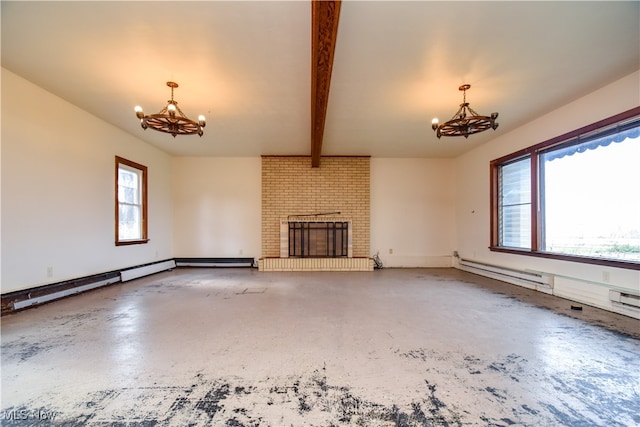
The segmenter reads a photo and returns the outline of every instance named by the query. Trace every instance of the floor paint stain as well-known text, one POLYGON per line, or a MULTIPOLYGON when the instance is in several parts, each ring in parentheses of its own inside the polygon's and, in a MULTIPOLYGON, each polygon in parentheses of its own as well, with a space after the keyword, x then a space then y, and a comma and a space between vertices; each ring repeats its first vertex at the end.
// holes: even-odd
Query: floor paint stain
MULTIPOLYGON (((7 317, 2 324, 2 425, 103 426, 225 426, 262 427, 300 426, 367 427, 561 425, 618 426, 640 425, 638 390, 640 371, 628 368, 640 358, 640 342, 629 334, 617 334, 591 323, 520 300, 528 291, 517 289, 507 298, 507 286, 495 284, 495 290, 459 278, 465 274, 448 270, 382 270, 373 275, 345 274, 319 275, 275 274, 267 276, 244 270, 192 270, 171 272, 76 297, 80 304, 72 306, 70 299, 7 317), (33 418, 28 424, 9 418, 24 411, 48 411, 57 415, 51 423, 39 424, 33 418), (238 298, 235 292, 256 293, 264 296, 238 298), (181 304, 174 301, 179 291, 181 304)), ((580 313, 588 317, 595 308, 580 313)))
POLYGON ((195 409, 202 411, 208 415, 209 419, 213 419, 217 413, 221 411, 225 406, 220 402, 224 401, 229 394, 229 384, 224 384, 218 387, 215 387, 208 391, 204 397, 195 404, 195 409))
MULTIPOLYGON (((135 413, 118 413, 115 420, 107 408, 125 407, 123 400, 128 400, 134 395, 144 393, 148 390, 125 389, 121 390, 112 389, 97 391, 85 397, 87 402, 75 416, 67 410, 60 420, 61 425, 77 425, 85 423, 93 425, 179 425, 210 423, 229 426, 279 426, 275 423, 265 422, 260 412, 272 404, 277 404, 280 410, 293 425, 314 425, 303 420, 320 418, 326 421, 318 425, 340 425, 373 426, 393 424, 401 427, 424 426, 461 426, 461 415, 448 410, 445 403, 437 396, 437 385, 425 381, 425 392, 421 399, 402 404, 387 405, 358 397, 347 385, 334 385, 323 372, 325 368, 314 370, 308 377, 288 378, 270 378, 259 386, 233 383, 231 379, 217 379, 209 380, 203 376, 198 377, 194 387, 167 386, 154 388, 153 395, 157 400, 171 402, 166 408, 166 412, 153 412, 158 405, 149 404, 144 398, 137 403, 147 409, 145 420, 135 413), (287 414, 287 408, 295 408, 300 418, 287 414), (94 414, 87 414, 86 409, 91 409, 94 414), (194 400, 192 396, 202 396, 194 400)), ((242 381, 236 377, 233 381, 242 381)))

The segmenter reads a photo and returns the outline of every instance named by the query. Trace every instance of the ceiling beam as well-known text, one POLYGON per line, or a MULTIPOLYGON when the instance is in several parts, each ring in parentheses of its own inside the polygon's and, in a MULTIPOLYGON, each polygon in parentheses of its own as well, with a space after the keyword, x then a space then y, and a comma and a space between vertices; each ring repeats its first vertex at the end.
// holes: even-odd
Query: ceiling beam
POLYGON ((325 121, 329 94, 330 84, 341 4, 341 0, 312 0, 312 50, 311 111, 311 147, 312 167, 319 167, 322 148, 325 121))

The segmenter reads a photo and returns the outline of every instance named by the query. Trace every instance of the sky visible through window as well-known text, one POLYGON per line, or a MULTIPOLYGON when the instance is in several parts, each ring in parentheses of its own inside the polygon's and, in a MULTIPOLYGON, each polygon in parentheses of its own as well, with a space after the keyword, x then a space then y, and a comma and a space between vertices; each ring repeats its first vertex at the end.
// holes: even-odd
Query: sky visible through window
POLYGON ((545 162, 545 233, 546 251, 557 252, 594 257, 612 258, 633 261, 640 261, 640 138, 628 138, 619 143, 615 143, 545 162))

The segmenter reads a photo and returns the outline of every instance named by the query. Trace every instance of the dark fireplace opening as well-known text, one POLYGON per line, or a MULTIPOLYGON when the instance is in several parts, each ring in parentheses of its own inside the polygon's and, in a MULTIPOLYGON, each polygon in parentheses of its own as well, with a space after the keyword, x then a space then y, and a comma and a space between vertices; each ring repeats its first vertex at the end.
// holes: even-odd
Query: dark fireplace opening
POLYGON ((348 257, 348 228, 349 222, 308 222, 289 222, 289 257, 348 257))

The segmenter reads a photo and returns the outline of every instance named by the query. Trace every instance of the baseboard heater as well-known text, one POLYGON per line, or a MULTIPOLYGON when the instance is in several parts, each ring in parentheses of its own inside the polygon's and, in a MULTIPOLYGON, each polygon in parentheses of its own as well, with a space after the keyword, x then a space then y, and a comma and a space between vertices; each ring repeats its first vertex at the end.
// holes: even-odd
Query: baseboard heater
POLYGON ((121 281, 124 282, 156 273, 172 269, 176 267, 176 263, 173 259, 160 262, 152 263, 135 267, 128 269, 121 270, 120 273, 121 281))
POLYGON ((26 299, 14 302, 13 307, 14 310, 20 310, 31 306, 40 304, 62 298, 111 284, 120 282, 120 278, 116 276, 113 277, 89 283, 85 285, 70 288, 34 297, 29 297, 26 299))
POLYGON ((635 292, 627 290, 609 289, 609 299, 614 303, 622 305, 626 307, 630 307, 640 309, 640 292, 635 292))
POLYGON ((174 268, 176 267, 174 259, 165 261, 143 265, 99 275, 76 279, 29 290, 15 292, 15 297, 11 294, 7 295, 3 295, 3 300, 9 300, 6 308, 3 303, 3 311, 19 310, 91 290, 118 282, 123 282, 174 268), (11 303, 12 298, 16 299, 11 303), (61 290, 54 290, 57 288, 61 290))
POLYGON ((459 269, 503 281, 519 285, 551 294, 553 287, 553 276, 548 274, 526 270, 520 270, 512 268, 490 264, 469 259, 459 258, 459 269))
POLYGON ((255 258, 175 258, 176 266, 179 267, 255 267, 255 258))

